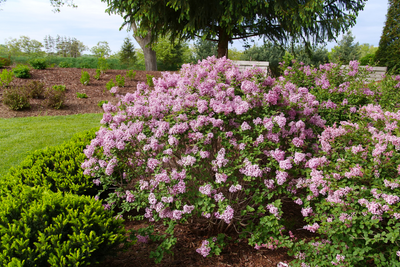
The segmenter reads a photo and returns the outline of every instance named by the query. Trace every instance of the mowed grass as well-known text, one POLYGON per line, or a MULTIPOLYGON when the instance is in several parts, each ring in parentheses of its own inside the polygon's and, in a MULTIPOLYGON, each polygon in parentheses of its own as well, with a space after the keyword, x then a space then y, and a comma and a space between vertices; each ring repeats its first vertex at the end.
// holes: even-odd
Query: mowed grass
POLYGON ((6 174, 10 167, 16 166, 25 159, 30 152, 50 146, 59 145, 68 140, 75 134, 95 127, 99 127, 102 113, 96 114, 82 114, 63 116, 24 117, 20 118, 0 119, 0 177, 6 174))

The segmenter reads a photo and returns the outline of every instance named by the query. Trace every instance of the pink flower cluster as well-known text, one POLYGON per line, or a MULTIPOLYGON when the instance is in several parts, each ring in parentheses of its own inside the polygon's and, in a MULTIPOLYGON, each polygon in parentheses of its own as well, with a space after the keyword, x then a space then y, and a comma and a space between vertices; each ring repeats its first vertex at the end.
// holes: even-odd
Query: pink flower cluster
POLYGON ((196 249, 196 252, 200 254, 204 257, 207 257, 209 254, 211 250, 211 248, 209 246, 209 241, 207 240, 203 240, 200 248, 196 249))

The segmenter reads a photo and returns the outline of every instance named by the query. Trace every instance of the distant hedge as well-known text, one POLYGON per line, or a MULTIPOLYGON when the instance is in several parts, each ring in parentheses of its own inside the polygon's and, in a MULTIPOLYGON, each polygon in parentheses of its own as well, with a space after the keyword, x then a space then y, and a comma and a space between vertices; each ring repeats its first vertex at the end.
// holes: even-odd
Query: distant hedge
MULTIPOLYGON (((73 58, 69 57, 45 57, 47 61, 48 65, 54 64, 58 66, 62 62, 69 64, 71 68, 86 68, 97 69, 97 63, 98 59, 94 57, 88 57, 84 56, 82 57, 73 58)), ((125 65, 120 63, 118 59, 106 59, 109 65, 110 69, 125 69, 128 67, 125 65)), ((11 62, 18 64, 28 64, 32 58, 24 56, 20 56, 16 57, 11 55, 11 62)), ((5 56, 0 56, 1 57, 7 57, 5 56)))

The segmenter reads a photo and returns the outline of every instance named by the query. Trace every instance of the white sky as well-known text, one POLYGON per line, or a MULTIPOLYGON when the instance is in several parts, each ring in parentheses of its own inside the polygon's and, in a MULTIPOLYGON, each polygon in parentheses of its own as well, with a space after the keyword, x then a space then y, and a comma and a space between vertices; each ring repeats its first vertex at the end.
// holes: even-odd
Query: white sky
MULTIPOLYGON (((74 0, 79 8, 62 7, 60 13, 52 13, 53 8, 50 4, 50 0, 8 0, 0 6, 0 44, 5 44, 5 39, 12 38, 19 38, 19 36, 24 35, 43 43, 43 39, 47 35, 54 37, 57 35, 69 37, 74 37, 90 48, 95 45, 100 41, 107 41, 112 51, 116 52, 121 48, 124 38, 132 35, 124 29, 118 31, 124 19, 117 15, 108 15, 105 11, 107 4, 98 0, 74 0)), ((351 29, 353 34, 356 38, 355 42, 364 43, 368 43, 377 47, 385 23, 388 4, 388 0, 368 0, 364 9, 358 16, 356 26, 351 29)), ((239 50, 244 50, 243 46, 244 41, 240 40, 231 45, 239 50)), ((328 49, 332 48, 336 43, 334 42, 327 45, 328 49)), ((134 42, 136 48, 140 48, 138 44, 134 42)), ((257 42, 261 44, 262 40, 257 42)), ((88 50, 83 53, 89 53, 88 50)))

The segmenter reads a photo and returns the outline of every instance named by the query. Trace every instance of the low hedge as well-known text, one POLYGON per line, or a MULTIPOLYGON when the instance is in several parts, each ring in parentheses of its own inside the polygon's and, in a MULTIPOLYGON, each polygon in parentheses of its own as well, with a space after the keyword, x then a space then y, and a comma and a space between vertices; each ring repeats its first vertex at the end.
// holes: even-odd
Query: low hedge
POLYGON ((32 153, 18 166, 10 169, 9 173, 4 176, 10 186, 18 184, 24 184, 30 186, 42 186, 54 192, 58 191, 75 193, 76 194, 95 195, 97 190, 94 188, 93 179, 89 175, 84 175, 81 166, 85 159, 83 151, 90 142, 95 137, 95 133, 99 128, 93 128, 93 129, 77 134, 70 140, 58 146, 48 147, 42 150, 37 150, 32 153))
MULTIPOLYGON (((0 266, 82 266, 97 263, 106 256, 114 253, 121 243, 126 241, 124 228, 122 226, 122 220, 113 218, 112 213, 104 209, 101 203, 92 197, 59 192, 55 193, 43 187, 31 187, 19 184, 9 193, 1 189, 0 200, 0 266)), ((2 183, 7 182, 2 179, 2 183)))

